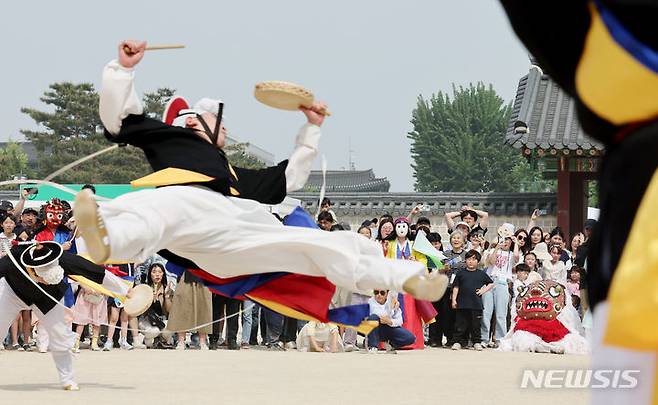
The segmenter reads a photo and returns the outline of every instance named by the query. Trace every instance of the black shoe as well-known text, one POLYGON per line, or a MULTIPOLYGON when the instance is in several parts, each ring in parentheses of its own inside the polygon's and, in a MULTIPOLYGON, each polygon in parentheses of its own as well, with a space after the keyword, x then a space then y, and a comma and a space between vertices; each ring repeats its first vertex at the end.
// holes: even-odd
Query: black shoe
POLYGON ((235 340, 229 340, 227 343, 227 350, 240 350, 240 347, 235 340))

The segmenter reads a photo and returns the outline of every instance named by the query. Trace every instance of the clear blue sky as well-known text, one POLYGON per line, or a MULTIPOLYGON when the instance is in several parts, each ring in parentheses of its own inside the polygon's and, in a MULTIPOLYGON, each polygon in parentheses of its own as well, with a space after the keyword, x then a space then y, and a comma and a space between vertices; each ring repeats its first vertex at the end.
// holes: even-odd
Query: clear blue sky
POLYGON ((1 139, 21 139, 19 129, 36 127, 19 109, 24 106, 44 108, 38 99, 50 83, 62 81, 91 82, 99 88, 102 66, 116 55, 116 43, 124 38, 147 39, 153 44, 182 43, 188 47, 184 50, 149 52, 137 71, 137 89, 141 92, 169 86, 193 100, 206 96, 224 99, 230 136, 253 143, 275 154, 278 159, 285 159, 291 150, 296 130, 304 121, 301 113, 272 110, 258 103, 252 96, 254 83, 265 80, 283 80, 301 83, 315 92, 317 97, 328 102, 333 113, 324 126, 321 148, 331 169, 347 168, 349 145, 357 169, 374 168, 376 175, 389 177, 393 191, 412 191, 413 181, 407 134, 411 129, 410 118, 418 95, 428 96, 439 91, 450 91, 452 84, 463 85, 477 81, 490 82, 505 100, 512 100, 519 78, 529 70, 526 51, 513 34, 499 4, 492 0, 450 1, 355 1, 337 0, 329 2, 287 1, 213 1, 188 3, 179 1, 72 1, 56 2, 39 0, 30 2, 13 1, 2 5, 5 20, 0 27, 5 55, 0 76, 4 96, 0 102, 1 139))

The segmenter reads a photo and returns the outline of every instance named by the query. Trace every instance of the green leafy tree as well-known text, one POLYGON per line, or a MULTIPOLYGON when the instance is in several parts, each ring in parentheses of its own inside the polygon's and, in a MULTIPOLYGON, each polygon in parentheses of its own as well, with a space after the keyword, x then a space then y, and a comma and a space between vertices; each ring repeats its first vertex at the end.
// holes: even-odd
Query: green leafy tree
POLYGON ((255 157, 247 153, 246 154, 246 149, 249 145, 249 143, 237 143, 225 146, 224 150, 231 165, 242 168, 251 169, 259 169, 267 167, 262 161, 255 157))
POLYGON ((587 182, 588 205, 590 207, 599 208, 598 181, 594 180, 593 180, 587 182))
POLYGON ((24 176, 29 178, 31 176, 31 172, 28 166, 28 157, 19 143, 9 141, 4 148, 0 149, 0 181, 10 180, 17 176, 24 176))
POLYGON ((478 84, 465 87, 453 87, 452 96, 440 92, 427 100, 420 96, 417 105, 412 114, 413 131, 407 135, 410 140, 416 190, 422 192, 454 191, 475 192, 501 192, 520 191, 520 185, 529 182, 537 175, 517 150, 504 143, 504 136, 509 120, 511 109, 497 94, 491 85, 478 84))
MULTIPOLYGON (((52 112, 41 111, 33 108, 22 108, 21 111, 30 116, 43 131, 21 130, 22 134, 35 145, 38 155, 37 177, 44 177, 65 165, 87 155, 107 147, 111 145, 104 136, 103 129, 98 112, 99 96, 91 83, 78 84, 67 82, 51 84, 40 100, 50 108, 52 112)), ((56 181, 68 183, 125 183, 148 174, 151 170, 140 149, 128 146, 105 154, 82 164, 59 176, 56 181)), ((161 116, 165 104, 171 96, 173 90, 165 88, 152 93, 146 93, 144 99, 145 113, 152 117, 161 116)))
POLYGON ((167 103, 175 94, 176 90, 168 88, 160 88, 153 92, 148 92, 144 94, 143 98, 143 102, 145 114, 151 118, 157 119, 161 119, 164 112, 164 109, 167 103))

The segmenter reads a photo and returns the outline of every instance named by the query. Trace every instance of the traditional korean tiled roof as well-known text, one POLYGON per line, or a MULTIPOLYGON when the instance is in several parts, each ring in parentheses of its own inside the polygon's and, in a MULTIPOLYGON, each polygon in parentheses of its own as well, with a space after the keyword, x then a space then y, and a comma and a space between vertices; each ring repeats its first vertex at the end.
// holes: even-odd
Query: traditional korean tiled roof
MULTIPOLYGON (((367 170, 330 170, 326 172, 326 192, 387 192, 390 187, 390 183, 387 178, 377 178, 371 168, 367 170)), ((318 192, 322 184, 323 178, 321 171, 311 171, 310 175, 304 190, 308 192, 318 192)))
POLYGON ((518 148, 529 150, 555 151, 560 151, 565 155, 569 154, 591 156, 599 155, 604 148, 601 143, 587 136, 582 129, 577 118, 575 102, 553 81, 537 67, 533 65, 528 74, 520 79, 511 115, 510 123, 506 135, 506 143, 518 148))

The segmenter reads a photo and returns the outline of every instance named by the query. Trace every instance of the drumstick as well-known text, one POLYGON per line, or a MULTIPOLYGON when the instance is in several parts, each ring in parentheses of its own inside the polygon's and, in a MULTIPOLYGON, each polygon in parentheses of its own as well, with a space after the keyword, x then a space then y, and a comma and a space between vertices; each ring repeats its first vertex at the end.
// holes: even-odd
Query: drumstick
MULTIPOLYGON (((148 46, 144 49, 147 50, 159 50, 174 49, 178 49, 185 48, 185 45, 175 44, 171 45, 154 45, 148 46)), ((129 56, 135 54, 132 50, 128 45, 124 45, 123 49, 125 53, 129 55, 129 56)))

